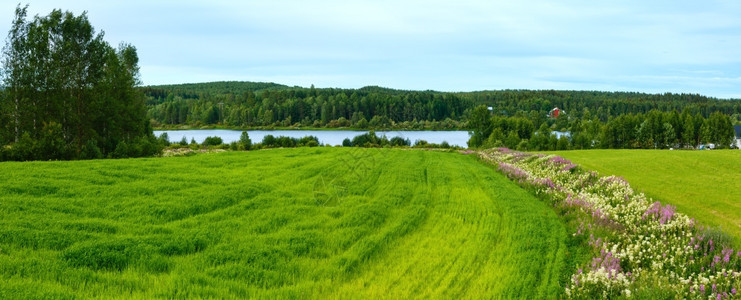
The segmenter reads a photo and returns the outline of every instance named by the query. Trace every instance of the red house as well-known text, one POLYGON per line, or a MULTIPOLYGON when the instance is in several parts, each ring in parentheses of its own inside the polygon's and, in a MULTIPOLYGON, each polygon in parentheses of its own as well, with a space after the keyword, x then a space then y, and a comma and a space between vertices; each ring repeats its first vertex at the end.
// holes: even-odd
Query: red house
POLYGON ((565 112, 557 107, 554 107, 549 113, 549 117, 553 118, 557 118, 561 113, 565 113, 565 112))

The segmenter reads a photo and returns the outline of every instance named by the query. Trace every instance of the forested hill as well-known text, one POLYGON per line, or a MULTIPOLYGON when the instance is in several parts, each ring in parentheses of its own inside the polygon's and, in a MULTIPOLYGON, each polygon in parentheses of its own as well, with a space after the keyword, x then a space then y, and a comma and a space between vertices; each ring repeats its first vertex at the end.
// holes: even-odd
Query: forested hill
POLYGON ((646 113, 653 109, 665 112, 676 110, 681 112, 689 108, 692 113, 699 112, 706 117, 713 112, 719 111, 729 115, 741 112, 741 99, 719 99, 696 94, 675 94, 671 93, 657 94, 650 94, 634 92, 571 91, 541 90, 504 90, 500 91, 486 91, 463 93, 467 97, 473 98, 477 104, 483 104, 500 108, 503 114, 513 113, 517 111, 535 111, 546 112, 555 107, 580 115, 585 108, 605 122, 610 117, 614 117, 624 114, 646 113))
POLYGON ((150 86, 142 88, 145 93, 153 99, 166 99, 169 94, 187 99, 198 99, 206 95, 220 95, 233 94, 237 95, 242 94, 248 91, 255 92, 270 89, 277 90, 290 88, 288 86, 274 83, 254 82, 222 81, 224 82, 195 83, 177 84, 168 85, 150 86))
POLYGON ((141 87, 147 97, 148 115, 156 127, 166 127, 170 125, 188 125, 192 126, 219 125, 234 127, 291 127, 306 126, 316 127, 393 128, 420 129, 464 129, 465 112, 474 106, 473 101, 454 94, 430 91, 403 91, 372 86, 356 89, 314 88, 291 87, 272 83, 236 82, 215 82, 211 83, 141 87))
POLYGON ((621 115, 632 114, 645 114, 652 110, 667 112, 677 111, 707 117, 714 112, 720 112, 737 120, 741 111, 741 100, 725 100, 694 94, 650 94, 630 92, 570 91, 538 90, 505 90, 450 93, 433 91, 409 91, 370 86, 357 89, 318 88, 292 87, 275 83, 241 82, 221 82, 152 86, 140 88, 147 95, 147 112, 156 127, 188 125, 192 126, 219 125, 233 127, 347 127, 362 128, 435 129, 466 129, 469 114, 476 105, 485 105, 491 107, 494 115, 509 117, 525 117, 536 123, 541 123, 550 110, 556 107, 566 111, 571 118, 596 118, 604 122, 621 115))

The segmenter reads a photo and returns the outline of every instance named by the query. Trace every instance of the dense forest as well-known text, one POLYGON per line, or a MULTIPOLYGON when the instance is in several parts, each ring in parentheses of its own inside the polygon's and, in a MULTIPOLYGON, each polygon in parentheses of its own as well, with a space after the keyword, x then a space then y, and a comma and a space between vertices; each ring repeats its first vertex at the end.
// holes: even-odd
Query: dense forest
POLYGON ((558 107, 567 112, 570 118, 595 118, 604 123, 615 117, 627 114, 645 114, 652 110, 667 112, 675 110, 707 118, 715 111, 738 119, 741 114, 741 101, 719 99, 693 94, 654 94, 619 92, 531 90, 512 90, 453 93, 430 91, 407 91, 373 87, 366 87, 358 89, 311 88, 293 87, 271 83, 237 82, 215 82, 210 83, 152 86, 141 88, 147 97, 147 114, 156 127, 170 127, 180 125, 198 126, 218 125, 229 127, 341 127, 387 129, 467 129, 466 122, 472 109, 481 104, 491 107, 494 115, 507 117, 524 116, 537 123, 544 121, 551 109, 558 107))
POLYGON ((337 128, 342 127, 364 129, 368 128, 439 129, 456 129, 465 128, 465 111, 473 106, 471 100, 462 98, 455 94, 435 92, 403 91, 374 87, 366 87, 359 89, 325 89, 290 87, 269 83, 233 82, 217 82, 215 83, 191 84, 145 87, 141 88, 147 96, 148 115, 153 121, 155 127, 170 127, 174 125, 187 125, 191 126, 218 125, 241 128, 254 127, 318 127, 337 128))
POLYGON ((741 121, 741 100, 718 99, 694 94, 653 94, 622 92, 509 90, 450 93, 431 91, 407 91, 373 87, 354 89, 325 89, 293 87, 271 83, 233 82, 208 83, 142 87, 147 97, 148 116, 156 127, 199 126, 212 125, 241 128, 282 127, 314 127, 370 129, 468 129, 473 133, 469 146, 476 147, 504 146, 526 150, 611 148, 688 148, 707 143, 728 147, 733 134, 732 124, 741 121), (564 113, 556 118, 548 113, 557 107, 564 113), (552 131, 569 132, 558 138, 552 131), (479 106, 478 115, 473 114, 479 106))
POLYGON ((103 40, 103 32, 96 33, 85 14, 76 16, 69 12, 54 10, 47 16, 37 16, 30 20, 26 20, 27 8, 18 6, 2 55, 2 94, 0 98, 0 160, 75 159, 114 157, 149 156, 160 151, 145 113, 145 96, 135 87, 140 84, 137 51, 132 45, 122 44, 116 49, 103 40))
POLYGON ((612 149, 693 149, 699 145, 712 144, 718 148, 728 148, 733 144, 734 130, 732 122, 728 115, 715 110, 707 119, 699 112, 693 115, 686 108, 681 114, 677 109, 666 112, 653 109, 645 113, 626 113, 602 122, 597 116, 591 116, 588 110, 583 113, 581 117, 571 117, 564 113, 557 117, 529 118, 527 114, 519 113, 512 117, 492 115, 486 107, 482 105, 474 109, 468 123, 471 128, 472 136, 468 143, 469 147, 480 147, 484 148, 501 147, 528 151, 547 150, 593 149, 597 148, 612 149))

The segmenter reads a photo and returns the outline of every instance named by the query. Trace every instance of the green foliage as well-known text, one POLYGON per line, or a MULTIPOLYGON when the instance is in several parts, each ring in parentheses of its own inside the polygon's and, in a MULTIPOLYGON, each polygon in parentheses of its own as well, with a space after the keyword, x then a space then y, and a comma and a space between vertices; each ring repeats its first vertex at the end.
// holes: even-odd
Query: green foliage
POLYGON ((100 159, 104 157, 102 152, 95 142, 92 140, 88 140, 88 142, 83 146, 82 151, 80 155, 80 158, 85 159, 100 159))
POLYGON ((489 137, 493 129, 493 125, 491 119, 491 114, 485 105, 479 105, 474 109, 469 118, 469 127, 472 131, 472 135, 468 143, 469 147, 473 147, 473 148, 482 146, 487 137, 489 137))
POLYGON ((376 132, 372 130, 367 133, 355 136, 352 140, 352 145, 358 147, 377 147, 385 145, 388 145, 388 140, 385 136, 379 137, 374 133, 376 132))
POLYGON ((166 147, 171 145, 167 132, 163 132, 158 138, 158 142, 164 146, 166 147))
POLYGON ((238 142, 241 149, 244 150, 250 150, 252 146, 252 142, 247 131, 243 131, 238 142))
POLYGON ((563 292, 566 274, 571 274, 573 249, 566 229, 552 209, 471 156, 445 152, 322 147, 205 154, 185 157, 59 162, 0 163, 0 172, 12 175, 0 178, 0 296, 5 299, 32 298, 384 298, 558 298, 563 292))
MULTIPOLYGON (((645 114, 637 114, 627 113, 603 122, 598 119, 581 119, 563 114, 555 119, 551 118, 538 124, 537 115, 525 117, 520 113, 510 117, 489 114, 482 106, 478 106, 475 114, 476 118, 470 120, 469 124, 478 125, 474 127, 468 145, 474 148, 490 148, 502 146, 513 149, 536 151, 605 148, 636 148, 649 149, 694 148, 701 144, 712 143, 718 148, 728 148, 731 144, 734 134, 732 123, 728 115, 718 112, 713 112, 708 119, 699 114, 692 116, 687 109, 680 115, 678 111, 663 112, 654 109, 645 114), (556 137, 553 129, 563 132, 567 131, 569 135, 556 137)), ((587 110, 583 115, 590 117, 587 110)))
POLYGON ((272 135, 265 135, 259 147, 268 148, 283 148, 306 147, 316 147, 321 145, 317 137, 313 136, 306 136, 301 138, 297 138, 282 136, 275 137, 272 135))
POLYGON ((349 127, 361 129, 423 129, 446 130, 459 129, 465 126, 461 121, 470 103, 454 95, 429 91, 422 92, 400 91, 379 88, 345 89, 319 89, 281 86, 269 83, 235 82, 215 82, 188 85, 143 87, 141 90, 147 94, 148 116, 162 126, 186 124, 191 126, 214 125, 243 128, 248 126, 269 128, 274 126, 287 127, 303 126, 326 127, 330 128, 349 127))
POLYGON ((217 146, 222 144, 223 142, 222 138, 217 136, 208 136, 210 137, 206 137, 202 143, 202 145, 207 146, 217 146))
POLYGON ((152 145, 151 130, 146 115, 144 94, 135 88, 139 83, 138 58, 135 47, 122 43, 117 50, 103 40, 103 34, 95 32, 85 13, 78 16, 56 9, 46 16, 36 16, 31 20, 27 20, 27 7, 17 6, 15 18, 2 54, 2 75, 3 92, 0 96, 0 145, 10 145, 2 159, 21 160, 60 160, 98 158, 105 156, 115 157, 146 156, 156 154, 158 148, 152 145))
MULTIPOLYGON (((474 135, 472 145, 480 145, 488 138, 486 120, 479 118, 491 106, 493 115, 504 117, 515 117, 527 119, 538 129, 544 122, 558 131, 576 131, 574 121, 586 122, 595 121, 604 123, 623 115, 646 115, 652 110, 666 112, 679 111, 708 118, 714 112, 730 115, 741 115, 741 100, 721 100, 693 94, 660 94, 566 91, 543 90, 539 91, 518 90, 484 91, 461 93, 447 93, 431 91, 404 91, 374 87, 355 89, 325 89, 290 87, 269 83, 237 82, 215 82, 195 84, 146 87, 140 89, 147 94, 148 116, 162 127, 214 125, 240 128, 249 127, 285 127, 306 126, 335 128, 437 130, 455 129, 484 130, 481 135, 474 135), (566 108, 567 112, 554 119, 548 119, 548 112, 555 107, 566 108)), ((588 144, 598 139, 591 124, 577 129, 590 133, 588 144)), ((681 131, 672 120, 672 125, 677 133, 681 131)))
MULTIPOLYGON (((411 144, 410 140, 407 137, 406 139, 398 136, 394 136, 389 140, 389 144, 392 146, 397 147, 406 146, 410 146, 411 144)), ((445 144, 447 144, 447 142, 442 142, 445 144)), ((445 148, 449 148, 449 146, 445 148)))
POLYGON ((351 141, 348 137, 342 142, 343 147, 386 147, 390 146, 395 147, 406 147, 412 145, 408 138, 406 139, 398 136, 388 139, 385 135, 380 137, 375 134, 375 131, 372 130, 367 133, 362 134, 355 136, 351 141))

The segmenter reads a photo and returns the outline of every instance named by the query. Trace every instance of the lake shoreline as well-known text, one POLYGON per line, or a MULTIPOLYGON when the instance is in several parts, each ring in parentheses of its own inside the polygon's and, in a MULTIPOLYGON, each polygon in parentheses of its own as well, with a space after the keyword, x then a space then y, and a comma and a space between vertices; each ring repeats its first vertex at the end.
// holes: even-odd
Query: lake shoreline
MULTIPOLYGON (((240 130, 228 129, 196 129, 182 130, 154 130, 153 135, 158 136, 167 133, 168 140, 173 143, 177 143, 184 139, 189 143, 193 140, 198 143, 202 143, 207 137, 221 137, 224 143, 229 143, 239 140, 242 132, 246 131, 253 143, 259 142, 263 140, 265 136, 271 135, 275 137, 282 136, 294 138, 302 138, 308 136, 315 136, 321 144, 330 145, 342 145, 345 139, 352 139, 357 136, 370 132, 372 130, 298 130, 294 129, 288 130, 275 129, 271 130, 244 129, 240 130)), ((467 143, 470 137, 468 131, 432 131, 388 130, 373 130, 377 136, 386 136, 387 138, 400 137, 404 139, 408 139, 411 144, 421 140, 431 143, 439 144, 446 142, 452 146, 467 147, 467 143)))
POLYGON ((351 131, 366 132, 371 130, 378 131, 433 131, 438 132, 461 131, 471 131, 466 128, 434 129, 423 129, 401 128, 368 128, 364 129, 349 127, 339 127, 335 128, 321 127, 276 127, 266 126, 244 127, 222 126, 200 126, 200 127, 184 125, 171 127, 169 126, 162 127, 164 126, 153 127, 153 131, 176 131, 199 130, 223 130, 246 131, 258 130, 271 131, 286 131, 290 130, 311 131, 351 131))

